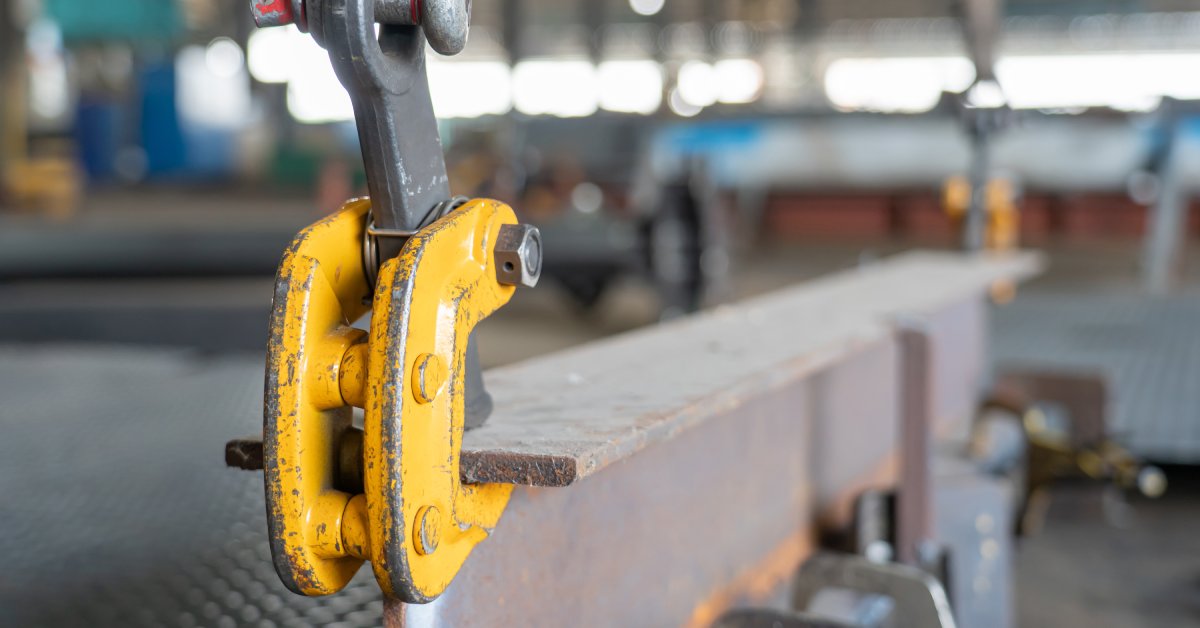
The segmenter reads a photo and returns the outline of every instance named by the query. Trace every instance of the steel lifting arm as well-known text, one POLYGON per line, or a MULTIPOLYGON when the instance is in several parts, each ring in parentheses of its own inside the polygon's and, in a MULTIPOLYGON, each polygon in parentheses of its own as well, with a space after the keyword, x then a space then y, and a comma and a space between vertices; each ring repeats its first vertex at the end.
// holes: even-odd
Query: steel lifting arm
POLYGON ((459 458, 471 400, 471 380, 480 376, 468 342, 475 324, 509 301, 517 285, 536 285, 541 269, 541 239, 535 227, 517 224, 513 210, 498 201, 450 199, 424 67, 424 33, 457 51, 465 40, 469 2, 370 0, 253 0, 252 6, 260 26, 296 22, 322 43, 353 99, 371 197, 347 202, 340 211, 300 232, 286 252, 277 275, 268 347, 264 432, 260 457, 246 440, 227 446, 227 462, 246 468, 261 466, 265 473, 269 533, 276 570, 289 589, 305 595, 330 594, 343 588, 366 560, 370 562, 385 594, 415 604, 431 601, 445 589, 475 545, 486 538, 506 506, 512 485, 462 483, 459 458), (363 408, 364 429, 352 426, 352 407, 363 408), (351 326, 370 311, 369 332, 351 326), (374 22, 384 22, 376 40, 374 22))
MULTIPOLYGON (((351 96, 376 224, 384 230, 407 235, 430 222, 436 207, 449 198, 448 179, 429 92, 424 53, 425 40, 441 54, 457 54, 465 45, 469 28, 470 0, 250 0, 255 20, 260 27, 294 24, 328 51, 333 68, 351 96)), ((399 241, 391 239, 379 242, 385 259, 399 253, 399 241)))

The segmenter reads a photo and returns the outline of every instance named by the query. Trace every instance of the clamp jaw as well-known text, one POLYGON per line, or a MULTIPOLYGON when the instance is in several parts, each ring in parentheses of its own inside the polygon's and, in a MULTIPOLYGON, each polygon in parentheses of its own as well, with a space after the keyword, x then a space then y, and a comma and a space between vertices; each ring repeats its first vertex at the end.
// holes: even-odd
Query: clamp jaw
POLYGON ((300 233, 285 254, 277 278, 268 349, 263 447, 269 532, 276 570, 289 589, 308 596, 338 592, 368 559, 385 594, 416 604, 431 601, 445 589, 475 545, 487 537, 507 504, 512 485, 461 483, 459 460, 464 429, 466 344, 474 325, 510 300, 517 283, 534 284, 540 272, 540 241, 534 228, 517 224, 513 210, 500 202, 476 198, 408 238, 400 255, 381 264, 373 299, 359 254, 370 201, 361 198, 300 233), (364 428, 360 431, 351 425, 352 406, 364 409, 364 428), (371 310, 369 333, 350 325, 371 310))

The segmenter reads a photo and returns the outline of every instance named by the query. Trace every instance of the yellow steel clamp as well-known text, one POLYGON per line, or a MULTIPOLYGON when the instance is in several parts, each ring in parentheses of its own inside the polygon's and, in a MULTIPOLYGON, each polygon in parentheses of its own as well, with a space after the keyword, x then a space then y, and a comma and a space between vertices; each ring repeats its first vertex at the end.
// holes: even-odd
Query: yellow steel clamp
POLYGON ((365 560, 370 561, 384 593, 414 603, 431 601, 445 589, 475 545, 488 536, 506 506, 512 486, 461 484, 459 458, 463 434, 466 341, 474 325, 510 300, 528 261, 535 281, 540 267, 540 245, 535 230, 517 231, 514 212, 502 203, 477 198, 409 237, 399 257, 382 263, 372 301, 359 254, 369 201, 357 200, 300 233, 284 256, 277 278, 269 342, 264 423, 264 461, 269 529, 276 570, 290 590, 307 595, 331 594, 343 588, 365 560), (351 405, 364 408, 363 432, 351 426, 351 405), (372 313, 369 335, 350 326, 370 309, 372 313))

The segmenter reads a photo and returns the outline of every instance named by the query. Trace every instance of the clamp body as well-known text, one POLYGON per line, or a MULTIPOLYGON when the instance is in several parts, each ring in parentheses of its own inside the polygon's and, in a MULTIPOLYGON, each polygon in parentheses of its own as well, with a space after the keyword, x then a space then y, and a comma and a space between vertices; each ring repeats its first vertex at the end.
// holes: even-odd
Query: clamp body
MULTIPOLYGON (((371 199, 351 200, 338 212, 301 232, 286 252, 278 272, 269 337, 262 454, 272 552, 277 572, 290 590, 307 595, 330 594, 343 588, 366 560, 371 562, 383 593, 408 602, 429 602, 443 591, 471 551, 497 523, 511 492, 511 485, 463 485, 458 461, 465 426, 482 424, 491 407, 470 338, 474 325, 508 301, 518 284, 534 286, 541 271, 541 242, 535 228, 518 225, 512 209, 496 201, 451 199, 424 63, 426 36, 437 51, 453 55, 466 43, 470 0, 250 0, 259 26, 295 23, 324 47, 353 104, 371 199), (352 426, 352 407, 363 408, 364 429, 352 426), (351 326, 370 311, 369 332, 351 326)), ((240 444, 227 450, 227 459, 239 465, 253 459, 240 444)))
POLYGON ((528 253, 541 245, 532 228, 516 224, 514 212, 502 203, 477 198, 416 233, 405 243, 400 256, 383 262, 372 300, 359 254, 369 203, 366 199, 348 202, 341 211, 301 232, 285 255, 277 277, 268 351, 263 447, 269 531, 276 570, 289 589, 308 596, 337 592, 368 559, 384 593, 412 603, 429 602, 444 590, 476 544, 485 539, 506 506, 512 485, 468 485, 461 483, 459 466, 466 402, 467 341, 474 326, 509 300, 519 282, 505 266, 520 263, 536 282, 541 259, 528 253), (372 315, 369 333, 350 326, 370 309, 372 315), (352 406, 364 409, 363 431, 351 425, 352 406))

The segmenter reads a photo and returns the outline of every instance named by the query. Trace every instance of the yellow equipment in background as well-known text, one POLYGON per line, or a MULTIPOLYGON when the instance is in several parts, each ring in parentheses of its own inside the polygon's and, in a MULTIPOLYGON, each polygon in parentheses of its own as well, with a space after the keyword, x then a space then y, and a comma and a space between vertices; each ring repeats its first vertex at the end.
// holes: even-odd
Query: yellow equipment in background
MULTIPOLYGON (((988 182, 985 192, 985 206, 987 217, 985 239, 985 248, 996 251, 1014 250, 1018 246, 1019 228, 1019 213, 1016 203, 1014 186, 1010 180, 1003 178, 995 178, 988 182)), ((966 216, 973 192, 969 180, 964 176, 954 176, 946 180, 943 189, 943 206, 948 217, 960 228, 966 216)))
MULTIPOLYGON (((1020 229, 1019 212, 1016 202, 1015 186, 1009 179, 995 178, 989 181, 984 192, 985 196, 986 226, 984 237, 984 247, 990 251, 1011 251, 1017 249, 1020 229)), ((973 192, 969 179, 964 176, 954 176, 945 181, 942 198, 944 209, 957 231, 963 231, 973 192)), ((990 290, 993 301, 999 304, 1006 303, 1015 298, 1016 284, 1010 281, 1001 281, 993 284, 990 290)))
POLYGON ((2 179, 4 196, 13 206, 23 209, 46 212, 53 219, 62 220, 71 216, 79 204, 82 188, 82 177, 76 164, 71 159, 56 157, 33 158, 22 157, 7 162, 2 179))
POLYGON ((0 67, 0 130, 0 197, 7 205, 27 210, 44 211, 54 219, 64 219, 70 216, 78 206, 82 191, 82 174, 67 150, 56 146, 51 155, 31 156, 27 118, 28 77, 23 63, 12 63, 7 67, 0 67))

